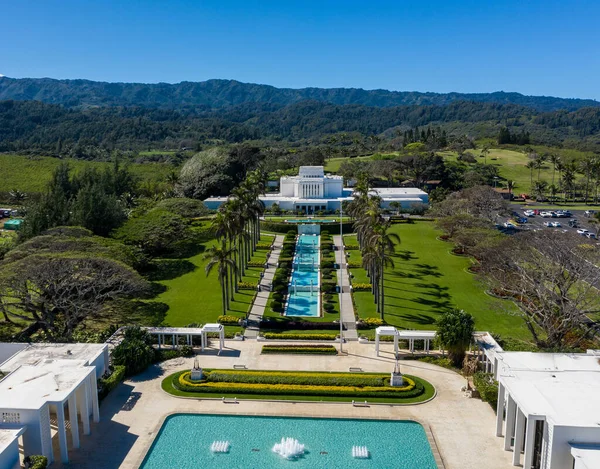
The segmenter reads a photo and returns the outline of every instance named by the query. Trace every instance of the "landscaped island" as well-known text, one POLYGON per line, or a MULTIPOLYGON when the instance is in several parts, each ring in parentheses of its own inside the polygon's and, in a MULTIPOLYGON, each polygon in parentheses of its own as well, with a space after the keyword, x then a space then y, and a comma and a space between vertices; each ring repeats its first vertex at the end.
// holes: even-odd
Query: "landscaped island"
POLYGON ((390 374, 380 373, 317 372, 210 369, 204 369, 202 380, 191 380, 191 370, 186 370, 175 373, 164 379, 162 385, 163 390, 176 396, 206 398, 234 397, 247 399, 318 400, 337 401, 368 400, 372 402, 415 403, 426 401, 435 396, 435 388, 428 382, 415 376, 403 375, 404 386, 390 387, 390 374))

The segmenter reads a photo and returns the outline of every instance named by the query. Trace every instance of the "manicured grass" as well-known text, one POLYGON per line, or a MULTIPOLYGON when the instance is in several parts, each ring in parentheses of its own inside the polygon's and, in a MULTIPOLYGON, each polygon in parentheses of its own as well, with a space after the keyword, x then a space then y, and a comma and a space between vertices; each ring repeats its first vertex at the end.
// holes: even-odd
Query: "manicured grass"
MULTIPOLYGON (((32 157, 8 154, 1 154, 0 159, 0 173, 2 177, 2 186, 5 191, 16 189, 29 193, 39 192, 43 191, 55 168, 62 162, 68 162, 73 171, 77 172, 89 167, 101 170, 113 164, 109 162, 95 162, 71 159, 61 159, 49 157, 32 157)), ((157 163, 138 164, 132 163, 129 167, 132 173, 138 176, 142 180, 151 180, 156 181, 163 180, 169 172, 174 169, 172 165, 157 163)))
POLYGON ((346 157, 333 158, 326 160, 324 168, 324 172, 337 172, 339 169, 342 162, 346 160, 359 161, 368 161, 373 158, 370 156, 364 156, 366 157, 344 158, 346 157))
MULTIPOLYGON (((410 329, 430 330, 435 328, 435 323, 444 311, 453 308, 463 309, 475 317, 475 326, 477 330, 485 330, 518 339, 529 339, 529 334, 520 318, 515 315, 518 310, 513 303, 491 297, 485 293, 483 286, 478 283, 476 276, 466 271, 471 262, 469 258, 451 255, 452 244, 436 239, 440 232, 436 230, 432 222, 417 222, 413 224, 400 224, 392 226, 392 231, 398 234, 403 242, 397 247, 394 269, 387 268, 385 278, 385 321, 395 326, 410 329)), ((372 294, 368 292, 355 292, 354 296, 356 308, 360 317, 378 317, 372 294)), ((363 268, 351 269, 354 283, 370 283, 363 268)), ((350 255, 350 259, 358 260, 360 255, 357 251, 347 251, 350 255)), ((353 237, 349 236, 344 242, 348 245, 353 237)))
MULTIPOLYGON (((358 398, 336 396, 278 395, 257 394, 215 393, 186 392, 175 388, 173 381, 186 371, 181 371, 168 376, 161 382, 161 386, 164 391, 175 396, 192 398, 219 399, 223 397, 228 398, 263 400, 304 401, 308 401, 313 402, 317 401, 338 402, 351 402, 358 398)), ((421 378, 409 375, 404 375, 416 382, 422 383, 424 387, 424 393, 418 396, 409 398, 366 398, 367 402, 378 403, 401 404, 413 404, 423 402, 432 398, 435 394, 435 389, 432 384, 421 378)), ((365 400, 364 396, 358 400, 365 400)))
MULTIPOLYGON (((188 272, 171 279, 158 281, 168 289, 158 296, 156 300, 167 304, 169 308, 164 323, 173 326, 184 326, 195 322, 199 323, 216 322, 218 316, 222 313, 220 283, 215 269, 207 278, 205 271, 205 267, 208 262, 204 257, 204 253, 200 253, 185 260, 191 264, 188 272)), ((227 314, 235 315, 243 319, 249 310, 256 292, 251 290, 240 290, 235 297, 227 314)), ((258 283, 263 267, 249 267, 242 281, 258 283)), ((268 250, 257 250, 251 260, 265 262, 268 250)), ((271 242, 274 237, 264 234, 260 242, 271 242)), ((208 247, 215 241, 210 241, 204 246, 208 247)))

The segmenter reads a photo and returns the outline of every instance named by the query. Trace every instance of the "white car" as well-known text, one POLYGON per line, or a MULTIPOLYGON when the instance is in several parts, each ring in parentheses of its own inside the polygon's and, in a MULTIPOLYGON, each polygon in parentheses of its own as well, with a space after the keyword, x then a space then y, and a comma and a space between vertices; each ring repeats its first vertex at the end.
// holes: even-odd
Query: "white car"
POLYGON ((586 237, 589 232, 589 230, 585 229, 579 229, 578 228, 577 233, 586 237))
POLYGON ((528 217, 534 217, 535 215, 535 214, 534 210, 525 210, 524 213, 525 216, 528 217))
POLYGON ((556 228, 560 228, 562 226, 560 222, 551 222, 551 226, 556 228))
POLYGON ((552 213, 547 211, 543 211, 539 213, 541 217, 546 218, 548 218, 552 217, 552 213))

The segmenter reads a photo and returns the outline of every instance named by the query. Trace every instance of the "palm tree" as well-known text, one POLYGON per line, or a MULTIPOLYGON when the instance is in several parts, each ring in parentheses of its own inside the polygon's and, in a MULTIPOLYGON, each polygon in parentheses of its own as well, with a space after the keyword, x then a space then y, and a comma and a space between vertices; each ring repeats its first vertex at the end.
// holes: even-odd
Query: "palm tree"
POLYGON ((514 180, 507 180, 506 183, 506 187, 509 192, 509 194, 512 194, 512 192, 516 185, 514 180))
POLYGON ((225 315, 230 306, 229 300, 228 283, 229 271, 231 270, 235 272, 237 268, 231 257, 233 250, 227 247, 227 242, 223 239, 220 246, 213 246, 206 251, 204 258, 209 260, 205 267, 205 272, 207 277, 216 267, 217 271, 222 295, 222 314, 225 315))
POLYGON ((484 156, 484 164, 488 165, 487 164, 487 157, 490 152, 489 148, 486 144, 481 151, 481 155, 484 156))
POLYGON ((535 161, 534 159, 535 164, 535 168, 538 170, 538 182, 540 179, 540 173, 547 159, 547 155, 537 155, 535 161))
POLYGON ((561 159, 559 155, 554 153, 549 155, 549 159, 553 166, 552 182, 551 185, 554 186, 555 182, 555 175, 557 168, 560 164, 561 163, 561 159))
POLYGON ((373 246, 373 251, 376 257, 378 264, 376 271, 378 278, 377 282, 378 286, 378 310, 383 321, 384 319, 384 300, 385 296, 384 289, 384 273, 386 267, 395 268, 394 257, 396 244, 400 244, 400 237, 395 233, 388 232, 390 225, 390 221, 382 222, 373 228, 373 234, 368 243, 373 246))
POLYGON ((530 160, 525 166, 526 166, 526 168, 530 169, 530 186, 533 187, 533 171, 536 167, 536 164, 534 160, 530 160))
POLYGON ((585 203, 588 204, 589 188, 589 182, 592 175, 595 169, 598 164, 598 159, 593 156, 588 156, 581 161, 579 165, 579 171, 586 176, 585 187, 585 203))
POLYGON ((538 181, 540 180, 534 182, 533 192, 536 197, 536 199, 541 200, 544 198, 544 194, 546 189, 548 185, 546 181, 538 181))

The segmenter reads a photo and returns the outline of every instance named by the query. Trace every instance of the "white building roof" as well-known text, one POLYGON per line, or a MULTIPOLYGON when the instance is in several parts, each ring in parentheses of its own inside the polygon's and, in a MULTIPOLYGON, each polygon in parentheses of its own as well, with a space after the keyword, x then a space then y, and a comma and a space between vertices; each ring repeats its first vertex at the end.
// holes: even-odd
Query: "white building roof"
POLYGON ((28 365, 22 366, 11 373, 0 381, 0 407, 4 409, 28 409, 35 410, 39 409, 47 402, 64 402, 75 389, 91 374, 95 373, 95 366, 85 366, 85 360, 51 360, 32 366, 28 365))
POLYGON ((374 188, 370 191, 377 193, 377 195, 384 197, 401 197, 410 196, 427 195, 427 193, 417 188, 392 187, 390 188, 374 188))
POLYGON ((498 362, 498 380, 503 384, 525 414, 544 416, 549 421, 555 425, 598 428, 600 424, 600 366, 598 358, 592 355, 580 354, 552 354, 525 352, 506 352, 497 354, 498 362))
MULTIPOLYGON (((74 344, 62 344, 36 343, 28 345, 10 358, 0 365, 0 371, 7 373, 16 370, 19 366, 28 365, 35 365, 54 360, 64 360, 83 361, 85 365, 93 363, 107 348, 107 344, 80 343, 74 344)), ((1 351, 4 344, 0 344, 1 351)))
POLYGON ((26 427, 15 429, 0 429, 0 454, 2 454, 6 449, 8 447, 20 436, 26 431, 26 427))
POLYGON ((586 469, 596 469, 600 468, 600 445, 571 444, 571 453, 577 463, 575 467, 582 467, 586 469))

